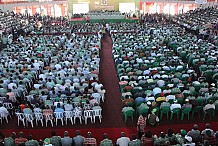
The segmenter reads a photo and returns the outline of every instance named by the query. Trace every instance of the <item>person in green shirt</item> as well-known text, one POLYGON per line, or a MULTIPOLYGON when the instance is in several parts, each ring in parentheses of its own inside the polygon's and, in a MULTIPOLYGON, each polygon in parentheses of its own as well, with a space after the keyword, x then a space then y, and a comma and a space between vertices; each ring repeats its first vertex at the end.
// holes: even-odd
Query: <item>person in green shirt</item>
POLYGON ((7 146, 14 146, 15 145, 15 141, 16 133, 14 132, 12 132, 10 136, 10 137, 5 138, 4 141, 4 145, 7 146))
POLYGON ((129 142, 128 146, 141 146, 142 144, 140 140, 138 139, 137 139, 135 134, 132 134, 132 141, 129 142))
POLYGON ((108 136, 105 132, 104 134, 104 141, 103 139, 100 143, 100 146, 113 146, 112 140, 108 139, 108 136))
POLYGON ((25 142, 25 146, 39 146, 39 145, 38 141, 34 140, 33 141, 32 135, 28 135, 27 140, 29 141, 25 142))
POLYGON ((54 146, 61 146, 61 137, 60 136, 56 136, 56 132, 54 131, 51 132, 52 137, 50 139, 50 143, 54 146))

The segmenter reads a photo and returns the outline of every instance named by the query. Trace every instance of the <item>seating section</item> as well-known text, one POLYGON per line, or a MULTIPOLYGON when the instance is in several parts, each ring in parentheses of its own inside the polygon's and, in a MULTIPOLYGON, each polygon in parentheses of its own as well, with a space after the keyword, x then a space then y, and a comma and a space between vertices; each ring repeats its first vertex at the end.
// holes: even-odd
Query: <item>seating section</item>
MULTIPOLYGON (((200 112, 205 113, 202 115, 210 115, 210 117, 214 116, 215 106, 217 103, 217 62, 216 53, 217 46, 213 43, 208 43, 208 40, 198 40, 198 36, 190 32, 188 33, 176 25, 159 23, 155 26, 152 24, 147 23, 143 31, 142 29, 135 33, 121 33, 113 34, 112 38, 114 42, 113 55, 116 66, 119 79, 120 89, 122 94, 123 112, 126 121, 127 112, 131 111, 135 111, 135 115, 138 116, 144 113, 149 114, 153 108, 157 109, 156 114, 162 119, 164 113, 167 114, 167 118, 173 119, 174 114, 179 118, 184 119, 186 114, 189 120, 190 112, 194 113, 197 107, 199 106, 200 112), (212 113, 206 112, 208 105, 212 105, 212 113), (179 108, 175 108, 180 104, 179 108)), ((135 24, 127 24, 129 25, 128 29, 133 28, 135 24)), ((217 8, 212 10, 216 12, 217 8)), ((210 8, 208 11, 212 11, 210 8)))
MULTIPOLYGON (((0 56, 1 61, 0 78, 0 102, 5 108, 9 112, 1 115, 1 123, 3 123, 3 119, 10 120, 6 117, 16 115, 18 120, 18 126, 21 126, 20 121, 25 127, 30 123, 31 127, 38 126, 44 126, 44 122, 46 122, 46 128, 49 121, 53 127, 53 120, 56 126, 60 120, 63 126, 69 119, 72 124, 77 124, 76 119, 79 116, 80 124, 89 122, 85 119, 89 118, 94 119, 89 123, 101 122, 102 114, 102 109, 101 105, 105 100, 105 91, 104 87, 100 82, 98 77, 100 60, 99 54, 100 46, 100 39, 96 34, 88 35, 80 35, 73 34, 69 36, 65 34, 43 35, 39 37, 35 35, 20 36, 12 43, 6 42, 0 56), (89 115, 85 114, 89 110, 89 115)), ((6 19, 15 14, 9 12, 5 13, 1 12, 2 16, 6 19)), ((23 21, 28 20, 28 17, 22 17, 23 21)), ((17 19, 10 19, 13 22, 17 19)), ((19 18, 19 15, 14 16, 19 18)), ((36 19, 39 17, 35 15, 36 19)), ((12 37, 11 39, 16 39, 12 37)))
MULTIPOLYGON (((49 126, 85 124, 93 124, 98 122, 102 123, 102 103, 106 101, 105 96, 106 91, 103 84, 99 81, 100 59, 100 51, 101 33, 96 34, 102 27, 100 23, 93 23, 69 25, 69 21, 65 19, 59 23, 39 22, 43 17, 39 15, 28 17, 10 12, 0 12, 1 30, 5 30, 2 37, 0 60, 0 119, 1 125, 9 123, 13 116, 16 116, 18 126, 35 128, 37 126, 49 126), (17 34, 17 27, 21 28, 17 34), (14 33, 14 36, 7 34, 14 33), (21 22, 17 26, 17 21, 21 22)), ((142 19, 149 21, 132 23, 114 23, 108 24, 110 29, 109 34, 113 41, 113 47, 112 51, 119 81, 122 105, 123 105, 122 114, 124 121, 128 122, 129 118, 132 122, 141 115, 146 116, 150 122, 149 117, 153 114, 160 118, 153 118, 159 123, 156 119, 165 120, 190 120, 196 118, 207 120, 213 119, 218 109, 218 93, 217 86, 218 76, 217 51, 218 47, 217 34, 217 9, 213 7, 202 10, 200 9, 176 16, 170 16, 162 14, 145 15, 142 19), (185 22, 183 18, 188 17, 185 22)), ((147 138, 145 145, 185 145, 192 142, 197 144, 206 142, 203 140, 215 141, 215 133, 212 129, 208 131, 209 127, 207 123, 206 128, 206 132, 199 133, 197 124, 192 128, 200 134, 198 141, 193 137, 197 136, 183 130, 179 134, 174 134, 173 129, 168 129, 167 134, 161 132, 160 137, 151 133, 146 133, 138 139, 143 143, 147 138)), ((123 16, 118 12, 106 12, 102 15, 91 12, 90 15, 97 15, 103 17, 110 15, 123 16)), ((143 127, 144 121, 141 119, 139 126, 143 127)), ((44 16, 47 20, 54 19, 49 16, 44 16)))

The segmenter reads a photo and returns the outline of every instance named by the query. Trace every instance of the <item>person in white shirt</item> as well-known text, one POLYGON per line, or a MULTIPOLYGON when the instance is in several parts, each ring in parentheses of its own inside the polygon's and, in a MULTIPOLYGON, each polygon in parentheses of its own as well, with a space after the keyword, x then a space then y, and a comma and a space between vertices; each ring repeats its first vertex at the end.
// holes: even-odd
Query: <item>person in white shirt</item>
POLYGON ((180 108, 181 110, 181 104, 177 103, 177 99, 176 101, 175 99, 173 104, 171 104, 170 109, 172 111, 177 108, 180 108))
POLYGON ((158 87, 155 87, 153 90, 153 95, 156 96, 154 95, 159 94, 163 91, 158 87))
POLYGON ((171 100, 175 100, 175 95, 167 95, 166 98, 166 100, 169 100, 167 101, 171 100))
POLYGON ((161 79, 157 81, 158 88, 159 87, 163 87, 165 85, 165 81, 161 79))
POLYGON ((3 106, 4 105, 0 103, 0 114, 8 115, 9 113, 9 111, 3 106))
POLYGON ((93 94, 92 92, 92 97, 98 101, 99 104, 101 101, 101 94, 99 93, 95 90, 93 94))
POLYGON ((71 101, 67 101, 67 105, 66 103, 64 106, 65 111, 72 111, 73 109, 73 105, 69 102, 71 101))
POLYGON ((209 103, 204 106, 203 110, 205 111, 209 109, 214 109, 215 111, 215 103, 214 105, 213 100, 210 100, 209 103))
POLYGON ((130 141, 131 140, 127 137, 126 137, 124 132, 121 132, 121 137, 117 139, 116 144, 116 145, 123 146, 128 146, 128 145, 130 141))

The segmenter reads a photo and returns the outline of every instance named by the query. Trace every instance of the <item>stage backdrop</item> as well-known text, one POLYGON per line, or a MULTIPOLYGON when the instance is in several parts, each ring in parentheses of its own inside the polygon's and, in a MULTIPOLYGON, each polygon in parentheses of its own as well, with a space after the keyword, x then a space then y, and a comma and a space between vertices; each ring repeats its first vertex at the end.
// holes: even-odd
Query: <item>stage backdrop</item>
MULTIPOLYGON (((120 6, 121 7, 126 5, 122 4, 125 3, 127 5, 133 5, 134 2, 134 10, 130 10, 133 11, 138 11, 139 9, 140 4, 140 0, 69 0, 69 13, 76 13, 76 12, 79 8, 81 9, 85 9, 82 7, 82 3, 84 7, 85 6, 86 10, 82 10, 84 11, 101 10, 119 10, 120 6), (120 5, 120 3, 122 3, 121 6, 120 5), (88 8, 87 10, 87 6, 88 4, 88 8)), ((124 10, 124 8, 120 8, 123 10, 124 10)))

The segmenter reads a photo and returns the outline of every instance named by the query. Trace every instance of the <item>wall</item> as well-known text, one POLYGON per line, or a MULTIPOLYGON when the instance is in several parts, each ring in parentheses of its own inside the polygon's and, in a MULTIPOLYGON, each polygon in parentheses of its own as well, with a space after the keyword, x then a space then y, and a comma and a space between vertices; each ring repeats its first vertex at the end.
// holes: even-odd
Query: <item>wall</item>
POLYGON ((32 3, 28 2, 30 3, 26 2, 28 3, 23 2, 25 3, 20 3, 6 4, 0 4, 0 9, 4 10, 5 11, 10 10, 8 11, 13 11, 15 7, 23 6, 24 7, 32 6, 39 5, 55 4, 66 4, 69 2, 65 1, 50 1, 48 2, 30 2, 32 3))

